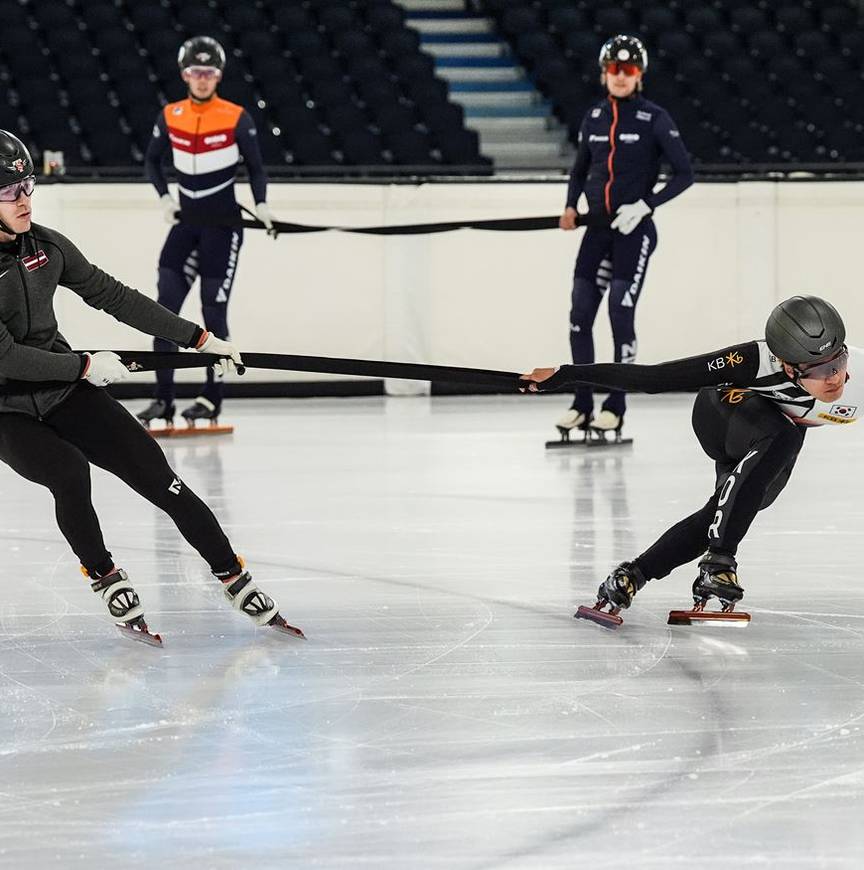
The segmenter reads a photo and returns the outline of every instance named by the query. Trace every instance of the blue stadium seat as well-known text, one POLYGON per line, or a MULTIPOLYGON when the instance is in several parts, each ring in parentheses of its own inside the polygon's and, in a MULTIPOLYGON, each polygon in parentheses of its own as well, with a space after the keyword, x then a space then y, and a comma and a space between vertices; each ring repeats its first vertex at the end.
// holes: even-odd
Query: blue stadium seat
POLYGON ((612 7, 597 9, 595 13, 594 31, 604 39, 609 35, 636 30, 634 20, 628 11, 621 5, 616 5, 612 7))
POLYGON ((395 163, 403 165, 426 165, 434 162, 432 155, 432 144, 427 135, 416 131, 404 131, 384 138, 388 148, 391 152, 395 163))
POLYGON ((322 108, 322 114, 327 127, 340 136, 344 136, 351 132, 368 128, 371 120, 364 111, 353 101, 327 105, 322 108))
POLYGON ((547 11, 547 26, 550 32, 558 34, 565 34, 577 30, 587 30, 589 26, 589 17, 582 11, 570 5, 563 5, 553 7, 547 11))
POLYGON ((480 152, 479 138, 476 132, 472 130, 461 129, 436 136, 435 141, 445 163, 453 165, 460 165, 491 164, 491 160, 482 156, 480 152))
POLYGON ((382 51, 392 58, 415 55, 420 49, 420 37, 416 30, 409 28, 402 28, 395 30, 387 30, 380 33, 379 44, 382 51))
POLYGON ((541 15, 536 9, 526 4, 506 11, 501 17, 500 24, 502 31, 507 35, 512 37, 524 33, 543 29, 543 25, 541 15))
POLYGON ((336 164, 337 160, 334 155, 334 144, 329 137, 318 131, 292 135, 288 153, 293 163, 298 165, 317 166, 327 166, 336 164))
POLYGON ((384 144, 378 135, 364 129, 357 129, 345 133, 341 138, 340 142, 344 163, 354 166, 372 165, 370 166, 385 165, 387 161, 384 156, 384 144))
POLYGON ((649 7, 643 11, 640 30, 650 39, 655 39, 665 33, 677 29, 681 26, 673 10, 664 4, 649 7))

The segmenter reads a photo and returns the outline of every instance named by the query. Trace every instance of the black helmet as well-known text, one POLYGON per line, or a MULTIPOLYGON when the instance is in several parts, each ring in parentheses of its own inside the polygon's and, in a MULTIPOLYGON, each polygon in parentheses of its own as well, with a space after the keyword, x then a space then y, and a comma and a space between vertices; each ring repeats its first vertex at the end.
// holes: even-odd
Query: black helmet
POLYGON ((643 43, 639 38, 629 35, 619 34, 612 37, 605 42, 600 51, 598 62, 601 68, 613 62, 632 63, 639 67, 643 72, 647 70, 648 62, 648 55, 643 43))
POLYGON ((794 296, 782 302, 773 309, 766 324, 766 341, 770 350, 777 358, 794 365, 828 360, 837 353, 845 343, 846 331, 841 316, 829 302, 814 296, 794 296))
POLYGON ((226 58, 224 50, 218 41, 208 36, 197 36, 189 39, 181 46, 178 55, 178 64, 181 71, 193 66, 214 67, 221 71, 225 69, 226 58))
POLYGON ((35 174, 33 161, 27 148, 16 136, 5 130, 0 130, 0 187, 10 184, 35 174))

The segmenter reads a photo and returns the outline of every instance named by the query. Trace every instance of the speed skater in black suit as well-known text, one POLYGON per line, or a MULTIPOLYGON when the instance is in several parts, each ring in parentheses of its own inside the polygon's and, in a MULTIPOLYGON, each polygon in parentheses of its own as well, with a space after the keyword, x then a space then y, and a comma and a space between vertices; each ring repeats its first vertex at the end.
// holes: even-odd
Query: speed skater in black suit
POLYGON ((815 296, 795 296, 776 305, 767 322, 764 340, 754 340, 696 356, 655 365, 617 364, 563 365, 558 368, 539 368, 523 376, 529 392, 546 392, 579 385, 652 393, 698 389, 692 416, 693 429, 705 453, 715 462, 716 478, 714 491, 703 506, 673 526, 643 553, 616 566, 599 588, 597 604, 587 616, 605 624, 620 624, 619 610, 629 608, 637 592, 650 580, 666 577, 674 568, 698 558, 698 575, 692 587, 696 612, 702 612, 709 599, 718 598, 724 614, 730 615, 744 594, 738 579, 737 549, 758 512, 771 505, 788 482, 809 426, 844 426, 864 416, 864 377, 854 378, 854 371, 864 372, 864 350, 846 347, 844 322, 832 304, 815 296))

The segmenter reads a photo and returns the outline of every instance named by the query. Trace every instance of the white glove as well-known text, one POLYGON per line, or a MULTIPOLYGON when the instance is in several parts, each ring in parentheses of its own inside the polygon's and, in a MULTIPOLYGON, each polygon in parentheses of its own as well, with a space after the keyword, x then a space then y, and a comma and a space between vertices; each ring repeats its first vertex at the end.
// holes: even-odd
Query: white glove
POLYGON ((81 377, 97 387, 103 387, 109 384, 122 380, 130 373, 116 353, 108 351, 99 351, 92 354, 86 352, 85 356, 89 359, 81 377))
POLYGON ((633 203, 621 205, 618 209, 615 217, 611 224, 611 228, 620 232, 624 235, 629 235, 637 226, 644 217, 651 214, 652 210, 642 199, 633 203))
POLYGON ((160 204, 162 208, 165 222, 172 225, 178 222, 175 212, 179 211, 179 205, 170 194, 166 193, 160 197, 160 204))
POLYGON ((275 239, 278 233, 273 224, 273 218, 269 208, 266 202, 256 203, 255 214, 259 221, 265 225, 266 229, 267 235, 275 239))
POLYGON ((242 368, 242 360, 239 350, 230 342, 215 337, 212 333, 205 331, 201 341, 196 348, 198 352, 218 355, 223 358, 212 366, 218 374, 223 377, 230 373, 238 372, 238 367, 242 368))

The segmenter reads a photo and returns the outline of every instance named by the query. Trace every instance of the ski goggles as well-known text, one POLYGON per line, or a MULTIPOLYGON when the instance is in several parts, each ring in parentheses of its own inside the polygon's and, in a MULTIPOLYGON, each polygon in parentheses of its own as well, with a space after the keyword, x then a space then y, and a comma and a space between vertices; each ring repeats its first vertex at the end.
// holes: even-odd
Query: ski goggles
POLYGON ((635 63, 616 62, 607 63, 604 68, 605 72, 610 75, 616 75, 620 72, 629 77, 635 76, 641 72, 641 68, 635 63))
POLYGON ((795 371, 800 379, 815 380, 820 380, 825 381, 845 371, 848 365, 848 348, 844 344, 839 352, 833 357, 825 362, 804 366, 799 365, 795 367, 795 371))
POLYGON ((192 66, 184 68, 184 72, 194 79, 208 81, 217 78, 221 75, 221 71, 215 67, 192 66))
POLYGON ((0 187, 0 202, 14 202, 18 200, 22 193, 29 197, 34 192, 36 181, 35 176, 31 175, 17 182, 0 187))

